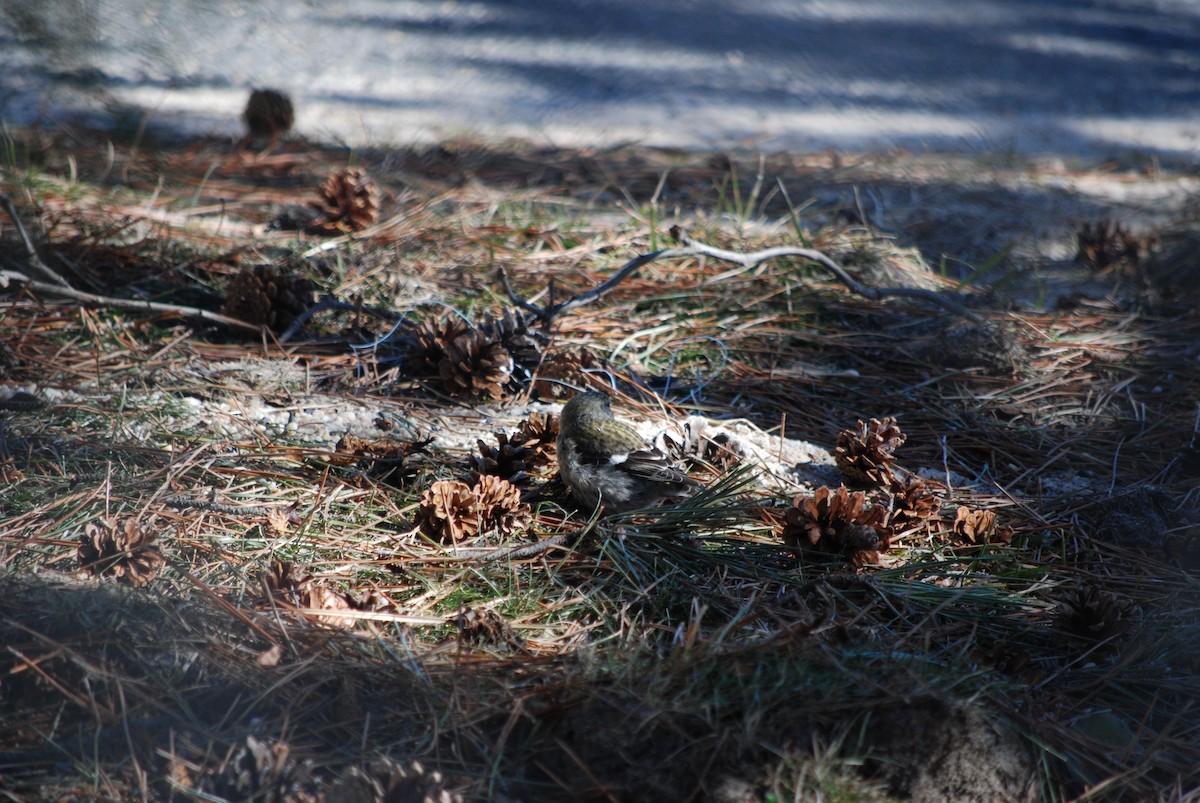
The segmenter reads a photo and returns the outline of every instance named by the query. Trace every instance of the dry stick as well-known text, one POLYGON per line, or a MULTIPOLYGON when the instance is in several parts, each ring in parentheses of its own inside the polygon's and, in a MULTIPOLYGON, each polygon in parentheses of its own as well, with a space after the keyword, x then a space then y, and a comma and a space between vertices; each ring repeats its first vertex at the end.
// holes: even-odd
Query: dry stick
POLYGON ((833 260, 822 252, 813 249, 785 246, 771 248, 749 253, 730 251, 705 244, 682 236, 683 247, 664 249, 635 257, 601 285, 559 304, 550 304, 543 308, 534 305, 519 296, 511 286, 504 270, 499 271, 505 291, 512 302, 536 316, 545 323, 549 323, 554 317, 574 308, 598 299, 642 266, 661 258, 704 256, 740 265, 749 270, 769 260, 785 257, 801 257, 817 263, 828 270, 851 291, 871 300, 879 300, 888 297, 907 297, 929 301, 952 313, 965 317, 977 323, 982 323, 984 319, 961 304, 937 292, 921 288, 901 287, 875 288, 858 282, 833 260))
MULTIPOLYGON (((14 222, 25 247, 30 265, 47 277, 55 284, 65 287, 70 287, 66 279, 43 262, 38 255, 35 247, 20 219, 11 197, 6 194, 0 194, 0 200, 8 214, 14 222)), ((0 283, 0 287, 6 286, 0 283)))
POLYGON ((473 559, 485 563, 505 559, 518 560, 540 555, 556 547, 569 550, 580 544, 596 530, 598 518, 594 517, 581 528, 574 531, 543 539, 534 544, 514 547, 506 547, 486 553, 473 559))
POLYGON ((33 291, 69 298, 93 305, 137 310, 142 312, 165 313, 197 318, 262 334, 266 331, 265 327, 199 308, 131 299, 122 299, 76 290, 39 258, 9 196, 0 194, 0 202, 14 222, 24 244, 30 265, 34 267, 52 279, 50 283, 38 281, 21 272, 0 269, 0 289, 7 287, 10 281, 20 282, 33 291))
POLYGON ((325 299, 311 306, 298 316, 279 338, 281 344, 288 342, 314 315, 322 311, 335 310, 365 313, 384 320, 393 321, 401 317, 398 312, 375 307, 366 306, 361 304, 338 301, 334 299, 325 299))
POLYGON ((559 304, 549 303, 545 308, 537 307, 518 295, 511 286, 506 271, 500 267, 499 274, 506 292, 511 300, 523 309, 533 314, 547 324, 556 316, 576 307, 589 303, 599 298, 611 290, 639 268, 663 256, 674 256, 677 249, 664 249, 636 257, 627 263, 611 277, 600 285, 559 304))
POLYGON ((478 562, 485 563, 505 559, 518 560, 536 556, 556 547, 570 549, 579 538, 582 532, 572 532, 543 539, 534 544, 515 547, 507 547, 495 550, 475 558, 478 562))
POLYGON ((145 312, 174 314, 186 317, 192 317, 260 333, 264 332, 264 327, 199 308, 130 299, 115 298, 76 290, 70 287, 32 280, 24 274, 13 271, 0 271, 0 288, 4 288, 9 280, 23 282, 25 286, 34 291, 73 299, 92 305, 136 310, 145 312))
POLYGON ((242 506, 219 503, 213 501, 191 498, 184 496, 178 496, 165 500, 164 504, 170 507, 178 509, 194 508, 233 515, 260 516, 270 515, 273 511, 282 509, 263 506, 242 506))

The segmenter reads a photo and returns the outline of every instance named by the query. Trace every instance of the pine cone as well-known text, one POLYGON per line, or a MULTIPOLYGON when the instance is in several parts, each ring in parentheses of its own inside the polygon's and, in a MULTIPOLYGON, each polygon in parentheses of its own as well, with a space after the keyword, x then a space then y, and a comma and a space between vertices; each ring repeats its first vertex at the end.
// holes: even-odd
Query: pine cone
POLYGON ((406 337, 404 362, 408 373, 413 376, 428 378, 434 376, 441 380, 442 389, 454 398, 503 398, 513 378, 514 361, 502 344, 491 335, 459 317, 450 316, 421 324, 406 337))
POLYGON ((249 736, 244 743, 222 767, 219 773, 211 776, 202 782, 203 790, 224 800, 254 800, 272 803, 318 803, 321 799, 317 785, 312 777, 311 761, 297 762, 290 758, 290 748, 284 742, 266 743, 249 736))
POLYGON ((158 548, 153 545, 156 535, 140 527, 136 519, 130 518, 120 522, 102 521, 87 524, 76 552, 81 568, 88 570, 94 577, 111 573, 119 582, 137 587, 149 583, 165 563, 165 558, 158 548))
POLYGON ((479 455, 473 459, 473 470, 476 477, 487 475, 496 476, 506 480, 515 485, 525 483, 529 478, 527 471, 533 456, 532 450, 512 441, 509 436, 503 433, 496 433, 497 446, 490 446, 481 439, 477 440, 479 455))
POLYGON ((1061 610, 1060 625, 1070 634, 1092 641, 1101 641, 1129 630, 1133 624, 1126 616, 1130 607, 1128 602, 1120 600, 1116 595, 1102 590, 1096 586, 1086 586, 1077 589, 1074 595, 1066 600, 1061 610))
MULTIPOLYGON (((272 595, 280 602, 302 609, 336 611, 356 610, 365 607, 355 603, 347 594, 331 588, 288 561, 274 560, 262 576, 263 581, 272 595)), ((327 616, 313 615, 312 620, 331 627, 346 628, 354 626, 354 618, 335 615, 327 616)))
POLYGON ((363 230, 375 222, 378 215, 378 194, 373 182, 361 168, 349 168, 331 174, 319 190, 320 202, 312 204, 322 215, 310 225, 312 229, 319 232, 336 234, 363 230))
POLYGON ((416 515, 416 522, 425 533, 446 543, 456 543, 473 537, 479 533, 481 523, 477 508, 478 499, 468 483, 456 480, 437 481, 424 493, 416 515))
POLYGON ((465 606, 459 610, 455 618, 460 640, 467 643, 510 647, 522 651, 526 646, 524 640, 517 636, 509 622, 501 615, 491 609, 478 609, 465 606))
POLYGON ((886 486, 891 483, 893 475, 891 464, 894 460, 893 452, 904 443, 906 437, 897 426, 894 418, 888 417, 881 421, 873 418, 865 425, 860 419, 857 423, 857 430, 851 429, 844 430, 838 435, 834 455, 837 466, 852 484, 870 487, 886 486))
POLYGON ((489 340, 499 343, 512 356, 514 373, 521 382, 528 381, 540 363, 547 338, 541 333, 529 327, 529 320, 523 315, 508 307, 497 317, 487 312, 480 320, 478 328, 489 340))
POLYGON ((890 546, 890 532, 882 523, 885 511, 877 506, 865 510, 866 499, 864 492, 858 491, 852 493, 840 486, 836 492, 823 485, 810 497, 799 494, 785 513, 780 538, 790 546, 823 553, 844 555, 856 566, 878 561, 881 552, 890 546))
POLYGON ((473 487, 455 479, 436 482, 423 495, 416 517, 416 522, 425 533, 446 543, 458 543, 478 535, 486 528, 493 527, 502 535, 507 535, 524 524, 530 508, 521 502, 519 488, 500 478, 486 475, 480 477, 479 483, 473 487))
POLYGON ((264 325, 276 332, 284 331, 313 304, 314 297, 312 283, 297 274, 269 265, 248 266, 233 277, 228 286, 226 296, 225 314, 252 324, 264 325))
POLYGON ((526 524, 530 510, 528 505, 521 502, 521 490, 503 478, 487 475, 483 475, 474 489, 479 499, 479 507, 483 520, 496 528, 500 536, 507 536, 526 524))
POLYGON ((915 476, 909 476, 902 479, 893 476, 889 490, 892 494, 891 511, 888 521, 889 527, 898 535, 920 528, 939 511, 940 501, 923 478, 915 476))
POLYGON ((285 93, 270 89, 254 89, 250 96, 242 116, 247 128, 247 139, 270 139, 273 146, 280 137, 291 129, 294 123, 294 108, 291 100, 285 93))
POLYGON ((533 452, 535 465, 546 465, 555 462, 559 425, 558 416, 533 412, 528 418, 521 422, 511 437, 515 441, 533 452))
POLYGON ((997 527, 995 511, 986 510, 973 510, 965 506, 958 506, 956 513, 956 517, 952 527, 952 532, 962 541, 972 544, 1007 543, 1011 541, 1011 532, 1005 529, 997 527))
POLYGON ((603 368, 603 361, 589 350, 581 348, 576 350, 556 352, 547 356, 537 370, 533 385, 533 397, 545 401, 561 401, 565 396, 572 395, 576 392, 573 388, 584 388, 588 387, 586 371, 603 368))
POLYGON ((433 438, 411 442, 407 442, 391 439, 369 440, 347 433, 336 443, 335 450, 339 454, 329 461, 336 465, 354 465, 373 480, 397 487, 401 487, 416 475, 416 469, 408 459, 411 455, 422 454, 433 438))
POLYGON ((1077 243, 1077 251, 1075 261, 1094 271, 1101 271, 1115 264, 1136 268, 1140 260, 1140 245, 1137 239, 1119 224, 1103 220, 1095 224, 1084 223, 1076 235, 1077 243))
POLYGON ((504 398, 506 387, 512 379, 514 361, 504 346, 479 330, 471 330, 457 338, 447 346, 445 356, 439 364, 439 373, 444 388, 449 395, 456 398, 489 398, 495 400, 504 398))
POLYGON ((312 583, 312 576, 305 572, 292 562, 273 559, 268 568, 261 576, 268 589, 280 595, 291 596, 295 594, 312 583))
POLYGON ((495 433, 498 445, 490 446, 481 439, 477 440, 479 455, 473 459, 473 472, 476 479, 483 475, 491 475, 505 479, 514 484, 523 484, 529 480, 529 470, 551 464, 556 450, 558 417, 533 413, 511 434, 495 433))
POLYGON ((451 343, 471 330, 471 323, 461 317, 452 315, 423 322, 409 333, 404 339, 404 363, 406 371, 410 376, 421 377, 432 377, 439 375, 439 365, 444 358, 451 343))
POLYGON ((447 782, 440 772, 425 769, 421 763, 414 761, 402 765, 389 758, 382 758, 373 762, 367 770, 352 768, 329 787, 325 803, 463 803, 464 799, 462 795, 447 788, 447 782))

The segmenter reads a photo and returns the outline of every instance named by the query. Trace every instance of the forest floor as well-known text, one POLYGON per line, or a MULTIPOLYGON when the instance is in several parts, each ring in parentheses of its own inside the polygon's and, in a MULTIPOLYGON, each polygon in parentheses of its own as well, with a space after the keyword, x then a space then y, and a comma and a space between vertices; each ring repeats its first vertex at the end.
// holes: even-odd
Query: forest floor
POLYGON ((334 149, 295 139, 264 155, 208 139, 156 143, 12 128, 3 144, 0 244, 0 791, 10 800, 1108 800, 1199 800, 1200 406, 1199 226, 1192 203, 1200 177, 1158 165, 902 153, 744 156, 629 148, 585 151, 465 140, 400 150, 334 149), (677 506, 602 519, 574 506, 555 477, 554 415, 583 386, 612 392, 615 410, 709 485, 677 506))

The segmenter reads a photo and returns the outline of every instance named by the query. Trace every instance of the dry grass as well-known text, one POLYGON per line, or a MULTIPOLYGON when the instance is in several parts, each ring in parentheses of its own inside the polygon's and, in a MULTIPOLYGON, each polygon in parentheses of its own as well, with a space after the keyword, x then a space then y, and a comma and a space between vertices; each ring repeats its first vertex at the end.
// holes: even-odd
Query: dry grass
MULTIPOLYGON (((1198 799, 1200 763, 1196 521, 1197 319, 1187 311, 1092 302, 1049 313, 1010 310, 925 268, 916 252, 823 208, 798 206, 810 185, 847 178, 799 159, 754 163, 631 151, 591 154, 454 142, 422 152, 343 153, 291 142, 281 154, 253 161, 216 142, 135 147, 12 132, 2 181, 49 262, 80 289, 219 309, 228 278, 250 264, 289 265, 349 309, 322 311, 288 343, 207 324, 68 303, 8 287, 0 305, 0 383, 31 388, 48 406, 1 412, 0 571, 0 791, 14 799, 319 799, 385 755, 433 791, 479 799, 940 799, 967 787, 980 799, 1198 799), (872 283, 968 290, 983 327, 915 302, 861 300, 798 259, 743 269, 700 258, 652 263, 597 302, 556 320, 549 354, 585 347, 618 379, 623 411, 648 415, 687 409, 830 446, 858 418, 896 416, 907 436, 898 465, 934 469, 944 488, 938 514, 863 569, 786 548, 774 526, 789 497, 736 472, 678 510, 591 523, 536 473, 531 524, 504 544, 491 534, 448 548, 414 527, 416 504, 433 480, 467 476, 475 443, 527 411, 528 383, 500 404, 455 401, 403 371, 394 337, 375 350, 354 349, 404 321, 505 309, 495 272, 502 267, 525 298, 566 297, 597 285, 634 255, 662 247, 677 221, 696 239, 741 251, 782 243, 819 248, 872 283), (381 186, 380 222, 354 236, 332 239, 262 226, 310 200, 324 176, 353 161, 381 186), (166 563, 137 588, 85 572, 77 548, 88 523, 134 521, 166 563), (461 431, 405 458, 404 471, 385 482, 361 461, 333 453, 340 433, 321 428, 321 410, 360 411, 361 435, 415 442, 421 434, 461 431), (994 511, 1004 539, 968 544, 951 527, 958 507, 994 511), (478 554, 589 528, 579 541, 525 559, 480 561, 478 554)), ((4 270, 27 269, 11 221, 0 221, 4 270)))

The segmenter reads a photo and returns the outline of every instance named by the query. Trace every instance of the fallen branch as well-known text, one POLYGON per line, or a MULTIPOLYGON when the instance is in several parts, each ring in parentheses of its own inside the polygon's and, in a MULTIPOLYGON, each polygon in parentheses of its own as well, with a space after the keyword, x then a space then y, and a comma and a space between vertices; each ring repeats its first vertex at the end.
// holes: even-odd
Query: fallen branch
POLYGON ((9 281, 17 281, 36 292, 73 299, 90 305, 128 309, 152 313, 164 313, 195 318, 260 333, 265 332, 265 327, 200 308, 131 299, 123 299, 76 290, 69 286, 37 281, 18 271, 0 270, 0 289, 7 288, 9 281))
POLYGON ((555 548, 560 548, 569 551, 581 544, 596 531, 599 518, 597 510, 597 515, 593 516, 582 528, 555 536, 543 539, 534 544, 503 548, 489 552, 473 558, 478 561, 484 563, 500 560, 520 560, 541 555, 555 548))
POLYGON ((821 265, 853 292, 868 299, 877 301, 889 297, 905 297, 927 301, 941 307, 947 311, 979 323, 985 319, 960 303, 938 292, 921 288, 903 287, 871 287, 856 280, 834 260, 818 250, 798 247, 781 246, 748 253, 725 250, 685 237, 677 227, 672 227, 671 234, 681 243, 681 247, 663 249, 636 257, 628 262, 607 280, 596 287, 560 303, 549 303, 544 307, 538 307, 520 296, 512 287, 505 271, 501 268, 500 277, 505 291, 512 302, 533 315, 547 327, 556 317, 572 309, 595 301, 612 290, 641 267, 659 259, 680 257, 703 256, 737 264, 748 270, 772 259, 795 257, 807 259, 821 265))
POLYGON ((580 536, 580 532, 572 532, 543 539, 534 544, 516 547, 508 547, 490 552, 477 558, 480 563, 493 562, 499 560, 520 560, 540 555, 554 548, 571 549, 580 536))
POLYGON ((538 307, 520 297, 510 285, 506 272, 501 267, 500 275, 505 290, 511 300, 522 308, 538 317, 544 324, 549 325, 555 317, 575 308, 594 301, 606 294, 644 265, 664 256, 674 256, 679 249, 664 249, 636 257, 627 263, 605 282, 590 290, 557 304, 553 302, 553 292, 549 293, 551 300, 545 308, 538 307))
MULTIPOLYGON (((21 221, 11 197, 6 194, 0 194, 0 202, 14 223, 25 247, 30 265, 57 285, 69 287, 67 280, 43 262, 40 258, 33 243, 21 221)), ((7 284, 0 284, 0 288, 5 287, 7 284)))
POLYGON ((267 333, 265 327, 200 308, 133 299, 116 298, 78 290, 74 288, 60 275, 41 260, 9 196, 0 194, 0 202, 16 226, 26 251, 29 264, 41 273, 50 278, 50 282, 38 281, 19 271, 0 270, 0 289, 6 289, 10 282, 19 282, 29 289, 44 294, 73 299, 89 305, 129 309, 145 312, 170 314, 201 319, 262 334, 267 333))
POLYGON ((400 313, 375 307, 366 306, 359 303, 342 302, 330 298, 321 301, 311 306, 298 316, 286 330, 277 338, 281 344, 286 343, 316 314, 323 311, 336 310, 367 314, 383 320, 393 322, 400 318, 400 313))

